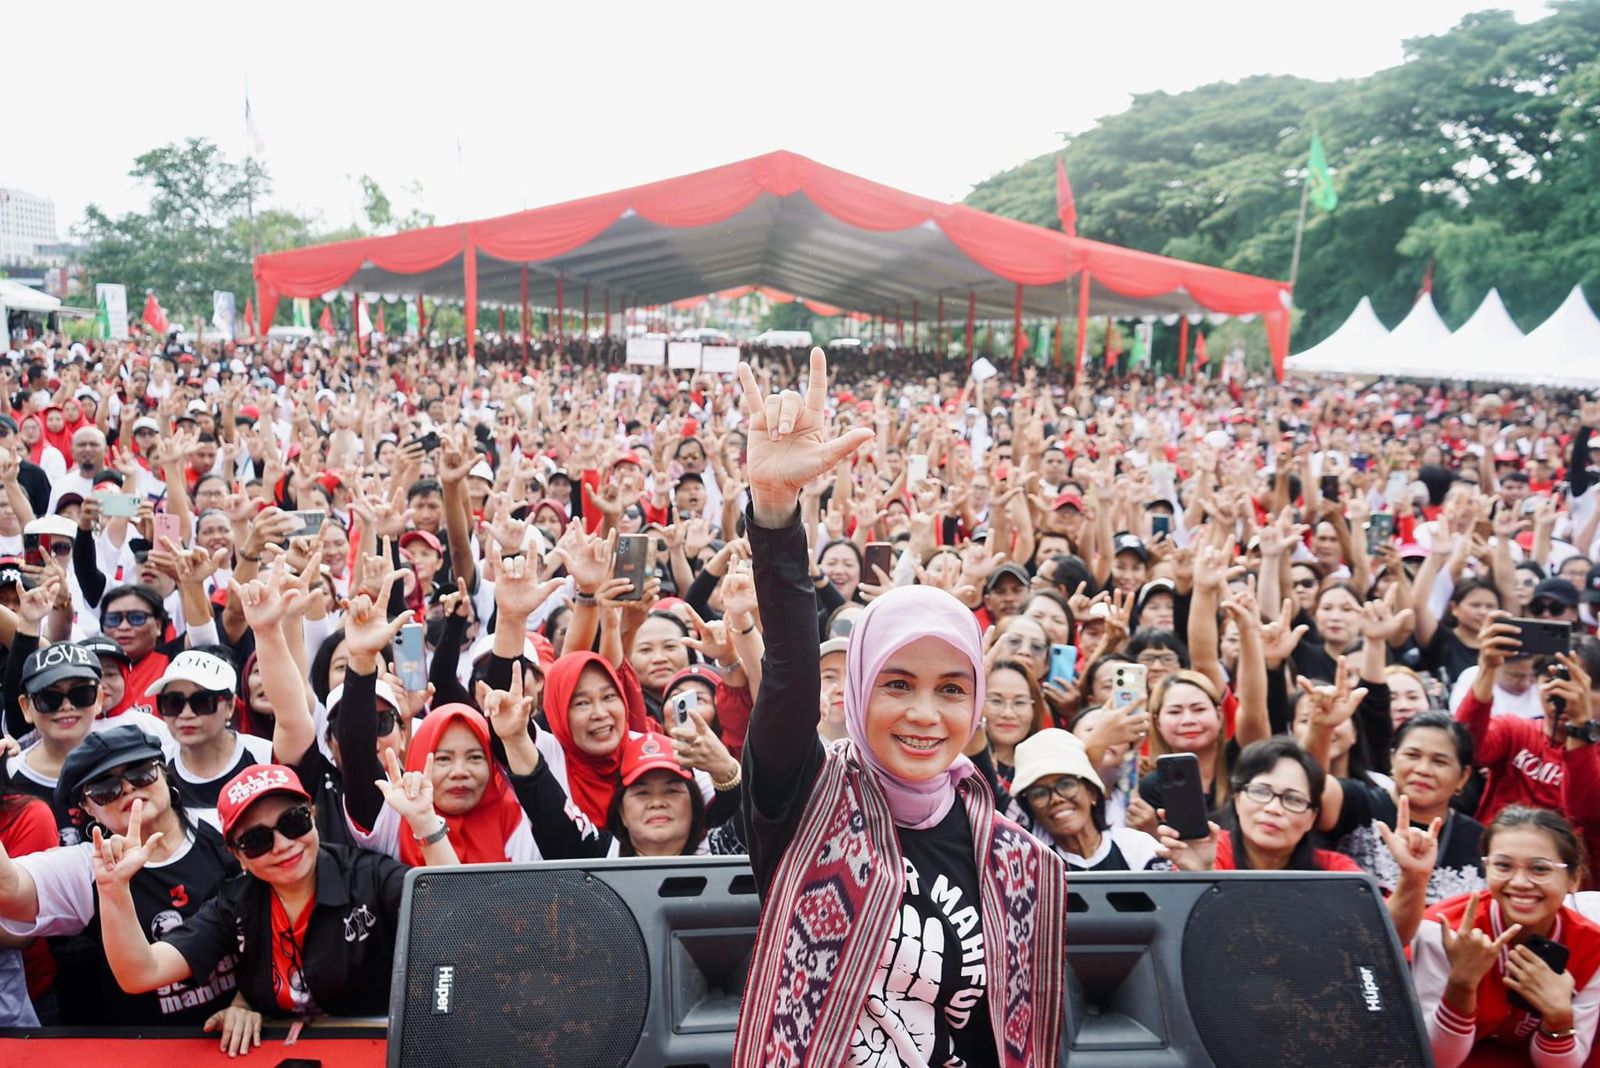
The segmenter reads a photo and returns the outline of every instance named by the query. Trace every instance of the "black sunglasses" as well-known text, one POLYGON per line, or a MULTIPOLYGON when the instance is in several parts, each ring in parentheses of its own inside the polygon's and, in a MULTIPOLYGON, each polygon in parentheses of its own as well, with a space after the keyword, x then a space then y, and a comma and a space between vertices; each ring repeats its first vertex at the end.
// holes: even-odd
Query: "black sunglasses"
MULTIPOLYGON (((399 723, 398 713, 388 708, 381 707, 377 710, 376 729, 376 735, 381 738, 395 731, 399 723)), ((335 722, 337 718, 337 712, 329 716, 327 731, 328 737, 333 737, 335 722)))
POLYGON ((233 841, 233 848, 244 857, 252 859, 265 855, 274 847, 276 833, 290 840, 298 839, 311 831, 314 825, 314 816, 310 805, 300 804, 285 810, 273 826, 259 825, 251 827, 239 834, 233 841))
POLYGON ((152 613, 144 610, 108 611, 103 617, 103 629, 109 631, 120 627, 124 622, 133 627, 141 627, 147 624, 153 617, 152 613))
POLYGON ((86 783, 82 788, 82 797, 102 807, 114 802, 121 796, 124 782, 130 787, 137 789, 152 785, 161 775, 161 766, 159 760, 151 760, 147 762, 127 767, 120 771, 86 783))
POLYGON ((1544 598, 1538 598, 1529 603, 1528 610, 1531 616, 1554 616, 1560 614, 1566 610, 1566 606, 1558 601, 1544 598))
POLYGON ((99 684, 95 682, 85 682, 71 687, 65 691, 45 690, 29 695, 32 704, 36 710, 48 714, 53 714, 61 708, 64 702, 70 702, 75 709, 82 709, 91 707, 99 697, 99 684))
POLYGON ((169 690, 157 695, 156 705, 160 715, 167 719, 180 717, 186 707, 192 709, 198 717, 213 714, 219 710, 219 698, 226 696, 222 692, 201 690, 189 695, 169 690))

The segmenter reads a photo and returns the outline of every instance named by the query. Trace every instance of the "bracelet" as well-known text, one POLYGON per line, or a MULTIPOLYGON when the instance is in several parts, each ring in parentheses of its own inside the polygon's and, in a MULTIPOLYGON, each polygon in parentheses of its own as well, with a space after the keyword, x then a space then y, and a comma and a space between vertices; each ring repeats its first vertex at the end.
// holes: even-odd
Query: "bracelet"
POLYGON ((444 839, 449 834, 449 824, 441 817, 438 828, 426 836, 418 836, 413 834, 414 841, 423 846, 433 845, 444 839))
POLYGON ((1545 1030, 1542 1025, 1539 1029, 1539 1034, 1548 1039, 1555 1040, 1562 1040, 1570 1038, 1575 1035, 1575 1025, 1556 1032, 1545 1030))
POLYGON ((735 631, 736 635, 741 636, 747 636, 752 633, 757 629, 757 625, 753 620, 748 628, 735 631))
POLYGON ((598 605, 598 601, 593 593, 586 593, 582 591, 578 591, 575 596, 574 603, 581 606, 594 607, 598 605))
POLYGON ((712 781, 713 789, 717 792, 727 792, 740 786, 742 782, 742 768, 737 767, 731 779, 725 782, 712 781))
POLYGON ((252 556, 245 554, 241 549, 237 554, 240 559, 246 561, 259 564, 260 560, 260 555, 252 556))

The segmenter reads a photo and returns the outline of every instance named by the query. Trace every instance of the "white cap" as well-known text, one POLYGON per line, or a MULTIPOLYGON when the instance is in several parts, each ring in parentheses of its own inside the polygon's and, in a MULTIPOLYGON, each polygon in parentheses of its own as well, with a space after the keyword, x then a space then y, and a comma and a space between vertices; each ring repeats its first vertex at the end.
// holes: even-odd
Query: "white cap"
MULTIPOLYGON (((401 703, 391 687, 384 681, 380 679, 375 682, 375 692, 378 700, 387 704, 397 712, 401 710, 401 703)), ((342 699, 345 687, 340 685, 329 692, 325 705, 330 714, 336 709, 342 699)))
POLYGON ((209 411, 209 406, 204 402, 198 399, 189 402, 185 410, 190 413, 205 413, 209 411))
POLYGON ((24 534, 34 534, 65 537, 70 539, 75 538, 77 530, 77 524, 64 516, 52 514, 31 520, 24 527, 24 534))
POLYGON ((476 478, 486 481, 492 484, 495 480, 495 475, 492 469, 486 461, 480 459, 471 468, 467 473, 467 477, 476 478))
POLYGON ((148 429, 160 433, 160 427, 158 423, 154 418, 147 416, 137 418, 133 425, 133 432, 136 433, 144 429, 148 429))
POLYGON ((1104 786, 1087 756, 1084 743, 1072 733, 1056 728, 1046 728, 1018 743, 1014 749, 1015 769, 1012 779, 1011 793, 1017 797, 1041 778, 1052 775, 1069 775, 1081 779, 1103 796, 1104 786))
POLYGON ((237 673, 233 666, 214 654, 196 650, 185 650, 172 660, 161 677, 146 689, 145 696, 157 696, 172 682, 187 681, 207 691, 237 693, 237 673))

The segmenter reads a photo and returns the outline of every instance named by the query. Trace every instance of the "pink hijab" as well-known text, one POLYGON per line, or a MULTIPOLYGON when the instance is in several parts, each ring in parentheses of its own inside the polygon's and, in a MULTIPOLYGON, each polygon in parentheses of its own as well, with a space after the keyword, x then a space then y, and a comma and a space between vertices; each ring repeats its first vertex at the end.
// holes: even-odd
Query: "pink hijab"
POLYGON ((865 764, 875 773, 887 797, 895 823, 915 830, 937 825, 955 804, 957 784, 977 770, 965 756, 959 756, 946 771, 921 782, 904 779, 888 771, 867 742, 865 726, 866 707, 874 681, 894 652, 917 639, 934 636, 971 664, 975 685, 971 723, 963 745, 976 733, 985 698, 985 673, 979 628, 973 613, 950 594, 929 586, 899 587, 873 601, 851 629, 847 652, 845 706, 847 732, 865 764))

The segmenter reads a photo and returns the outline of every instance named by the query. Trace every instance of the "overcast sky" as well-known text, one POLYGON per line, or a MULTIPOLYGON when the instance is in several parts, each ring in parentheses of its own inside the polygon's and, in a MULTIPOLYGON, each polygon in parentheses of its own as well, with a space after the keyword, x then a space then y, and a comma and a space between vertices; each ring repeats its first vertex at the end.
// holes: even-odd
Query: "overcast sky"
POLYGON ((1079 131, 1126 106, 1132 93, 1185 88, 1267 72, 1330 79, 1364 75, 1402 61, 1404 38, 1446 31, 1468 12, 1495 5, 1534 19, 1546 9, 1537 0, 1350 0, 1322 6, 1275 0, 1065 2, 882 2, 489 4, 466 0, 426 4, 178 3, 50 5, 17 0, 4 15, 15 79, 7 83, 0 184, 54 197, 62 236, 91 201, 116 212, 142 207, 143 195, 126 174, 135 154, 190 135, 211 138, 236 157, 248 149, 243 118, 246 81, 275 185, 272 202, 317 215, 330 227, 348 224, 359 207, 354 175, 372 174, 403 210, 414 205, 402 188, 419 181, 422 206, 445 221, 499 214, 655 180, 781 148, 922 195, 953 201, 990 174, 1059 145, 1058 131, 1079 131))

